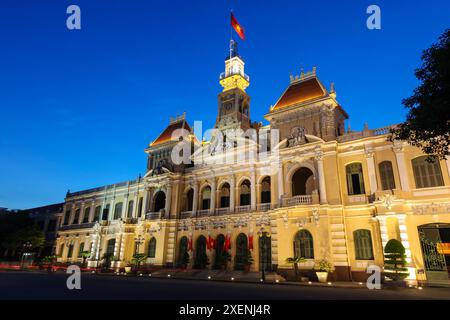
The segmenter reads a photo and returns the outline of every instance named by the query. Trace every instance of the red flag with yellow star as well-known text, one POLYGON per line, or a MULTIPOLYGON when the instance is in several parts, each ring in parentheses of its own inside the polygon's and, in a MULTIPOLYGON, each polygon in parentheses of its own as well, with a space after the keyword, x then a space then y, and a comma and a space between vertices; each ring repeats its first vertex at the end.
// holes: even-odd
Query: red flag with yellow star
POLYGON ((232 12, 231 14, 231 25, 237 33, 242 40, 245 40, 244 28, 239 24, 237 20, 234 16, 232 12))

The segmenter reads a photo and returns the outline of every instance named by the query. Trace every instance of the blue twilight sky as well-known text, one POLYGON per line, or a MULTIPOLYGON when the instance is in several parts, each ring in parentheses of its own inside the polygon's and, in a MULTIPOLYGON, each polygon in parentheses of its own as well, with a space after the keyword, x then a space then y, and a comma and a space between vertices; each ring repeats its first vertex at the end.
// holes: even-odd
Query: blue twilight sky
MULTIPOLYGON (((187 110, 188 121, 204 120, 204 128, 213 126, 217 111, 218 77, 224 68, 224 60, 228 49, 230 0, 182 0, 161 1, 139 0, 1 0, 0 8, 0 207, 25 208, 63 201, 67 189, 74 191, 132 179, 145 172, 146 156, 143 150, 167 125, 170 117, 187 110), (82 15, 82 30, 70 32, 66 27, 66 8, 72 4, 80 5, 82 15)), ((349 114, 352 129, 359 130, 367 120, 371 129, 403 121, 405 112, 400 99, 409 96, 416 85, 413 70, 420 65, 421 51, 431 45, 450 24, 450 1, 365 0, 343 1, 309 0, 233 1, 233 9, 237 18, 246 30, 247 38, 245 42, 240 41, 240 53, 246 62, 246 73, 250 75, 251 118, 259 121, 288 85, 290 73, 298 74, 301 66, 309 71, 316 64, 320 78, 327 87, 334 80, 338 99, 349 114), (382 31, 371 31, 366 28, 366 8, 371 4, 380 5, 382 12, 382 31)))

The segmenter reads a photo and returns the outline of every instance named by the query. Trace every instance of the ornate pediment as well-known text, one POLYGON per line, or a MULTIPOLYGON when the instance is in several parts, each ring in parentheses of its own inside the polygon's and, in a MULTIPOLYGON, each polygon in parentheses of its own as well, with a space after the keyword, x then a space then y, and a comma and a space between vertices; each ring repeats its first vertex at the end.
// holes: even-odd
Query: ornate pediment
POLYGON ((288 143, 287 147, 291 147, 304 144, 308 142, 308 141, 306 137, 306 130, 304 127, 300 126, 299 127, 295 127, 291 129, 291 133, 287 138, 288 143))

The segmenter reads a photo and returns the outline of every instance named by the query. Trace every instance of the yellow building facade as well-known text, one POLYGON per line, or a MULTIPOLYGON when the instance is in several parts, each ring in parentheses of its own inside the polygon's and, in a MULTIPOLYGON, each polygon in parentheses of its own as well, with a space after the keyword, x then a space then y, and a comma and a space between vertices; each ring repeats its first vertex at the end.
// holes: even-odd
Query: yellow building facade
POLYGON ((448 282, 449 251, 446 244, 450 242, 450 160, 428 162, 420 150, 401 141, 389 141, 389 127, 359 131, 344 130, 344 121, 349 117, 337 100, 333 85, 328 89, 320 82, 315 70, 291 77, 289 85, 266 115, 267 126, 250 121, 250 98, 245 91, 251 81, 244 71, 244 60, 238 55, 236 43, 232 43, 220 80, 223 90, 218 97, 218 116, 211 140, 198 142, 184 116, 172 119, 167 127, 145 150, 148 155, 147 173, 138 179, 112 185, 67 194, 57 244, 57 253, 60 262, 82 262, 80 251, 91 251, 87 263, 92 267, 107 264, 112 268, 121 268, 129 264, 136 253, 144 254, 143 266, 153 267, 222 268, 224 250, 231 255, 226 267, 242 271, 250 254, 254 260, 249 269, 253 271, 272 271, 282 273, 293 268, 285 260, 296 255, 307 259, 300 267, 306 274, 323 258, 333 265, 332 279, 362 281, 367 277, 366 268, 371 265, 383 266, 383 249, 390 238, 401 241, 406 250, 410 280, 426 280, 432 282, 448 282), (192 151, 186 162, 178 163, 173 156, 183 154, 188 150, 192 151), (235 133, 247 132, 246 139, 235 133), (254 132, 257 139, 248 138, 254 132))

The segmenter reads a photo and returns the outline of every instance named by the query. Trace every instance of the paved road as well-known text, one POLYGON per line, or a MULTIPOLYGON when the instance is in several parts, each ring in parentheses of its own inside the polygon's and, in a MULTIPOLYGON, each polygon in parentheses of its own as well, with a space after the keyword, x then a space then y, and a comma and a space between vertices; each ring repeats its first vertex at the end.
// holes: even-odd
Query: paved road
POLYGON ((256 284, 207 281, 199 281, 175 279, 162 279, 143 277, 117 276, 102 276, 87 274, 82 275, 81 284, 82 290, 68 290, 66 286, 67 275, 63 274, 29 273, 23 272, 0 272, 0 299, 126 299, 165 300, 243 300, 281 300, 336 299, 450 299, 450 289, 446 288, 398 289, 370 290, 366 289, 315 287, 275 284, 256 284))

